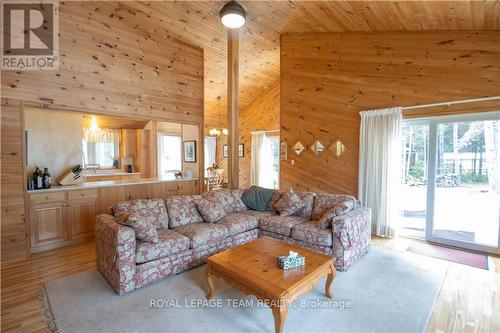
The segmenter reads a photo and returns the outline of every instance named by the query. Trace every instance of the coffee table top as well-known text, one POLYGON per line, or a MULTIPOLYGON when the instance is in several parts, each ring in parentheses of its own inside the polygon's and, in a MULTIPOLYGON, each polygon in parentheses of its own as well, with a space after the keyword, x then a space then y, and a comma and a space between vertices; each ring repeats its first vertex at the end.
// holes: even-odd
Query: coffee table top
POLYGON ((300 287, 309 278, 313 279, 328 266, 332 265, 333 257, 325 254, 321 254, 305 248, 268 237, 263 237, 253 241, 224 251, 209 257, 207 261, 214 269, 229 276, 250 287, 258 288, 275 297, 282 297, 300 287), (294 251, 305 257, 305 266, 287 270, 280 269, 277 265, 277 256, 287 255, 290 250, 294 251))

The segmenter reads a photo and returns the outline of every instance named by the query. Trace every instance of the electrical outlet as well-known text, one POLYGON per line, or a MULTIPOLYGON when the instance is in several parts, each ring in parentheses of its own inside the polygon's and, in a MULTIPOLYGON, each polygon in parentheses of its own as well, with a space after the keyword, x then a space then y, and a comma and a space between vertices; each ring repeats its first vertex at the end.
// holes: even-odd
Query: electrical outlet
POLYGON ((290 163, 293 167, 295 165, 295 161, 296 160, 292 159, 291 158, 290 163))

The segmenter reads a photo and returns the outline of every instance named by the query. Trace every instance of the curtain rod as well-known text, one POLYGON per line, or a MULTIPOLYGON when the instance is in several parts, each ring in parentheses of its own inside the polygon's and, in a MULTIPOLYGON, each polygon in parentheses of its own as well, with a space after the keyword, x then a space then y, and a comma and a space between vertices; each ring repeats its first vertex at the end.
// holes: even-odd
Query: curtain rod
POLYGON ((402 107, 403 112, 405 110, 424 108, 438 106, 447 106, 457 104, 476 102, 494 100, 500 100, 500 96, 491 96, 493 97, 489 97, 470 99, 453 101, 436 103, 427 104, 412 106, 406 107, 402 107))

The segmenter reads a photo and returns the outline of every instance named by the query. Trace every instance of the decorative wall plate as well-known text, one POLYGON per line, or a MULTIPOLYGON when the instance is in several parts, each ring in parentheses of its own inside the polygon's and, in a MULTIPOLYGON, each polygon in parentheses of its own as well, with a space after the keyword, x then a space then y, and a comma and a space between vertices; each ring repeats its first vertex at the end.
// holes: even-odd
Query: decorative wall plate
POLYGON ((342 141, 338 140, 336 140, 330 147, 330 149, 336 158, 340 158, 343 154, 345 152, 346 148, 342 141))
POLYGON ((311 146, 310 148, 316 156, 317 156, 322 153, 325 149, 324 145, 318 140, 316 140, 311 146))
POLYGON ((292 148, 294 152, 298 155, 300 155, 303 151, 305 148, 303 144, 299 141, 297 141, 292 148))

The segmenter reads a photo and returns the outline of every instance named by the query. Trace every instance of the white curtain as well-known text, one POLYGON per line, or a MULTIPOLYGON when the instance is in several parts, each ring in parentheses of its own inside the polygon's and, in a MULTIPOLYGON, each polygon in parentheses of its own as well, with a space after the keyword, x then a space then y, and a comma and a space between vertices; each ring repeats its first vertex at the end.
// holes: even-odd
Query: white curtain
POLYGON ((84 128, 83 132, 84 136, 84 141, 93 143, 98 142, 112 143, 119 144, 120 142, 121 134, 120 130, 115 130, 100 128, 102 129, 95 130, 88 128, 84 128))
POLYGON ((359 184, 358 191, 361 202, 372 210, 372 232, 377 235, 392 238, 395 234, 395 226, 398 216, 398 192, 400 179, 401 145, 402 107, 393 108, 360 112, 361 118, 359 162, 359 184))
POLYGON ((261 179, 261 155, 264 148, 264 144, 265 132, 256 132, 252 133, 251 150, 251 162, 250 185, 260 185, 261 179))
POLYGON ((207 168, 211 167, 215 164, 216 156, 216 138, 214 137, 205 137, 204 146, 204 164, 205 174, 207 174, 207 168))
POLYGON ((251 153, 251 168, 250 181, 251 185, 255 185, 267 188, 277 189, 279 185, 279 132, 277 135, 276 131, 268 132, 263 131, 261 132, 252 132, 251 153))

